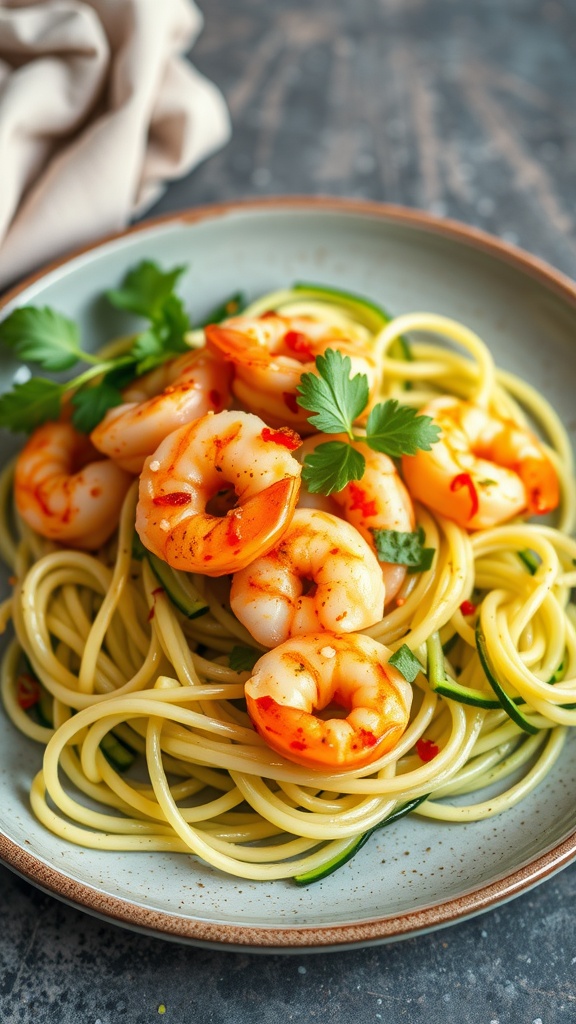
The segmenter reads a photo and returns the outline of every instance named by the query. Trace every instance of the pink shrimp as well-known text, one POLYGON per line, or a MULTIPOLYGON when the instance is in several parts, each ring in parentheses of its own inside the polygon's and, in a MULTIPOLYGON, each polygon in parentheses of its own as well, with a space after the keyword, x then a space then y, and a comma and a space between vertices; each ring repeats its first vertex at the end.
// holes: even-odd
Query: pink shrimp
POLYGON ((243 412, 225 411, 218 414, 210 414, 171 433, 146 462, 141 475, 136 527, 144 546, 175 568, 215 577, 237 571, 271 548, 290 523, 299 492, 301 467, 291 453, 300 445, 300 438, 290 428, 272 429, 256 416, 243 412), (237 504, 221 517, 210 508, 213 499, 220 491, 235 490, 237 504))
POLYGON ((352 361, 352 374, 362 373, 367 376, 370 388, 368 411, 375 397, 379 376, 375 360, 362 342, 351 337, 351 331, 306 316, 290 317, 271 312, 253 318, 240 316, 218 325, 210 325, 205 328, 207 346, 234 364, 235 372, 232 388, 235 395, 247 408, 261 416, 272 425, 288 425, 302 433, 309 433, 308 412, 299 406, 297 389, 302 372, 315 372, 315 357, 330 348, 338 349, 352 361))
POLYGON ((180 426, 194 421, 209 412, 219 412, 230 404, 231 367, 203 349, 187 353, 169 361, 135 381, 123 391, 124 403, 109 410, 91 434, 91 439, 96 448, 116 461, 123 469, 136 474, 140 472, 147 457, 154 452, 164 437, 180 426))
POLYGON ((340 518, 320 510, 296 509, 289 527, 272 549, 252 562, 233 577, 230 598, 232 610, 256 640, 266 646, 271 647, 295 635, 320 631, 351 632, 369 627, 382 618, 384 603, 384 586, 378 560, 366 542, 355 528, 340 518))
POLYGON ((470 403, 451 396, 442 396, 431 401, 421 412, 432 417, 441 428, 442 435, 429 451, 420 450, 413 456, 404 456, 402 462, 403 475, 412 495, 424 504, 469 530, 489 528, 520 514, 544 514, 557 507, 559 500, 558 475, 542 445, 532 432, 470 403))
MULTIPOLYGON (((390 530, 402 532, 412 532, 415 527, 415 514, 410 496, 391 459, 383 453, 376 452, 361 442, 351 442, 352 446, 365 457, 365 472, 359 481, 352 481, 339 491, 332 493, 329 497, 310 495, 305 492, 301 495, 301 504, 316 505, 340 515, 355 527, 374 551, 376 551, 373 530, 390 530)), ((407 572, 406 567, 400 564, 380 562, 386 593, 386 606, 390 604, 401 588, 407 572)), ((318 435, 306 438, 299 452, 301 461, 319 445, 329 440, 341 440, 350 443, 345 435, 318 435)))
POLYGON ((97 549, 110 537, 117 525, 122 504, 133 477, 110 460, 101 458, 85 435, 79 434, 70 423, 47 422, 35 430, 17 458, 14 488, 16 507, 23 520, 41 535, 56 541, 87 550, 97 549))
POLYGON ((385 646, 362 634, 322 633, 294 637, 263 655, 254 667, 253 674, 244 686, 248 712, 258 733, 273 750, 290 760, 313 769, 337 771, 364 767, 394 748, 408 725, 413 690, 405 679, 389 662, 390 651, 385 646), (315 714, 334 702, 350 711, 346 718, 323 718, 315 714))

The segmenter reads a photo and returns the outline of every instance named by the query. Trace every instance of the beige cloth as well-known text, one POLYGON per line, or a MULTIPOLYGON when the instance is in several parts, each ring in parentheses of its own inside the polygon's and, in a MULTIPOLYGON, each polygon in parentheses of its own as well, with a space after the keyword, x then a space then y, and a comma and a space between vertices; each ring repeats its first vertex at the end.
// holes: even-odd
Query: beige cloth
POLYGON ((190 0, 10 0, 0 0, 0 289, 50 259, 122 227, 159 197, 166 181, 183 175, 229 139, 229 120, 221 93, 183 57, 202 27, 202 15, 190 0))

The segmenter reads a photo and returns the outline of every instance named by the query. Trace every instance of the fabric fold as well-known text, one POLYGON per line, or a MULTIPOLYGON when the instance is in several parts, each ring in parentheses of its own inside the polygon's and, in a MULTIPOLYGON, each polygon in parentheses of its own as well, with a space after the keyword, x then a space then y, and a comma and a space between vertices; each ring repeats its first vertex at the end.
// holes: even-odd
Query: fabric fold
POLYGON ((18 0, 5 0, 0 7, 0 288, 64 252, 125 226, 133 216, 142 214, 161 194, 168 181, 184 175, 228 140, 230 129, 227 109, 220 91, 183 57, 202 28, 202 16, 191 0, 49 0, 34 4, 18 0))

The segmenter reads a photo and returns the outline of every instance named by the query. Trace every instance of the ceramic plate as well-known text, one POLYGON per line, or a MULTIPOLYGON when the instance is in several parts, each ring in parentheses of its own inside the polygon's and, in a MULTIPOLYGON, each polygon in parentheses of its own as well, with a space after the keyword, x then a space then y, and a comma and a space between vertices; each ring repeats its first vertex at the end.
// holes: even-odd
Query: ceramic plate
MULTIPOLYGON (((255 883, 230 879, 184 855, 98 853, 67 845, 41 828, 31 814, 27 797, 30 780, 42 761, 40 749, 23 739, 0 714, 0 855, 5 863, 48 892, 112 922, 180 941, 219 947, 277 950, 335 949, 395 939, 454 922, 494 906, 540 882, 576 858, 576 741, 567 744, 562 759, 540 788, 514 810, 485 822, 453 826, 410 817, 377 834, 346 867, 318 884, 302 890, 289 882, 255 883)), ((80 322, 84 336, 94 345, 126 329, 126 322, 97 298, 103 290, 118 284, 127 269, 145 257, 168 267, 185 263, 189 268, 180 288, 194 319, 198 319, 239 286, 252 297, 300 279, 323 283, 367 295, 397 314, 423 309, 458 318, 483 336, 501 366, 518 371, 549 397, 566 423, 571 424, 576 377, 573 354, 576 331, 576 288, 567 279, 522 253, 476 231, 410 211, 361 203, 296 199, 200 209, 145 224, 44 271, 4 298, 3 313, 22 303, 53 306, 80 322)), ((3 386, 8 386, 15 368, 4 362, 3 386)), ((14 442, 2 438, 3 453, 14 442)))

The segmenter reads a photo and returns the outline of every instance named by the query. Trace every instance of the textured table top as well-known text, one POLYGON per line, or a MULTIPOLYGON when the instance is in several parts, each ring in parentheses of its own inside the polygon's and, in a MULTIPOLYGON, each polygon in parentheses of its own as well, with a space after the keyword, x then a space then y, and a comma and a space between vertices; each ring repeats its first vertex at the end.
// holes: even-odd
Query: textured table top
MULTIPOLYGON (((213 0, 205 5, 206 26, 193 52, 194 63, 224 89, 233 119, 233 139, 227 147, 185 179, 173 184, 151 214, 240 197, 285 194, 325 194, 368 198, 415 207, 481 227, 536 254, 576 278, 575 162, 576 158, 576 4, 571 0, 478 0, 474 3, 436 0, 213 0)), ((5 1024, 82 1024, 214 1022, 324 1021, 429 1024, 469 1021, 485 1024, 562 1024, 576 1019, 576 864, 509 904, 451 928, 390 945, 342 953, 255 955, 184 947, 124 931, 65 906, 0 868, 0 1020, 5 1024)))

